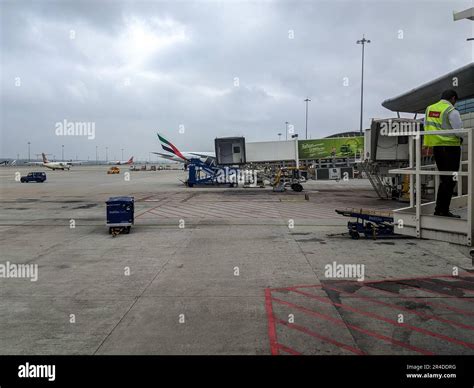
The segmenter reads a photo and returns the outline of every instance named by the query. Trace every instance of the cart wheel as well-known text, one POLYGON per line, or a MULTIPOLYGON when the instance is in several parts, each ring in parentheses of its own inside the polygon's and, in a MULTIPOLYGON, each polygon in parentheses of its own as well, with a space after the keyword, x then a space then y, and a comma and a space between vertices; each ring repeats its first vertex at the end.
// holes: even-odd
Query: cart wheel
POLYGON ((293 183, 291 186, 292 190, 296 192, 300 192, 303 191, 303 186, 301 184, 297 183, 293 183))
POLYGON ((109 227, 109 234, 112 234, 112 227, 109 227))
POLYGON ((350 234, 352 238, 352 239, 357 240, 361 237, 360 236, 358 232, 356 231, 351 231, 350 234))
POLYGON ((129 227, 126 227, 125 232, 127 234, 129 234, 131 229, 131 226, 127 226, 129 227))

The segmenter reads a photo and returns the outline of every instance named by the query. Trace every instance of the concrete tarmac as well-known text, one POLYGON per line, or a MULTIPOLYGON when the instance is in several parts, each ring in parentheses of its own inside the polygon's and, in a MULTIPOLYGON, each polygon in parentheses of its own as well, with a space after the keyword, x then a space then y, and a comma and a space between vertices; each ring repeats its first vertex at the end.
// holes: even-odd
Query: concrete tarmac
POLYGON ((1 190, 0 237, 2 249, 0 263, 37 265, 38 279, 0 277, 0 354, 215 354, 219 355, 316 354, 474 354, 474 279, 468 249, 441 242, 414 239, 354 240, 341 234, 347 231, 347 218, 337 215, 334 209, 351 207, 387 210, 405 206, 396 202, 379 200, 366 180, 331 182, 309 181, 303 193, 275 193, 269 188, 185 187, 180 180, 186 179, 184 171, 130 171, 130 181, 125 180, 126 167, 117 175, 106 175, 107 166, 77 166, 68 171, 47 171, 47 182, 23 184, 15 181, 15 173, 25 174, 42 168, 10 167, 0 168, 1 190), (130 233, 111 237, 105 225, 105 202, 109 196, 130 195, 135 196, 135 223, 130 233), (342 273, 329 273, 329 268, 342 268, 342 273))

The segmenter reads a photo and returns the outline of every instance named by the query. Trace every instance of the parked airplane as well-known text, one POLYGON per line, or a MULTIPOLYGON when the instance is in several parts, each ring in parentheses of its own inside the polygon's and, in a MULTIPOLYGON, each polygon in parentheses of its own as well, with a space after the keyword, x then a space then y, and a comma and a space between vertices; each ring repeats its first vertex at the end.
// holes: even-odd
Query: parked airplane
POLYGON ((108 164, 119 165, 128 165, 133 164, 133 157, 134 159, 133 155, 129 160, 125 161, 114 161, 108 162, 108 164))
POLYGON ((1 165, 6 167, 7 166, 16 166, 16 162, 18 161, 15 160, 4 160, 0 162, 0 166, 1 165))
POLYGON ((167 153, 151 152, 157 155, 166 159, 187 164, 189 160, 194 158, 198 158, 207 163, 209 163, 215 160, 215 152, 196 152, 194 151, 182 152, 168 140, 158 133, 157 132, 157 136, 160 142, 163 149, 167 153))
POLYGON ((50 169, 55 170, 65 170, 65 169, 69 170, 73 162, 52 162, 48 160, 45 154, 46 153, 42 153, 43 162, 29 162, 25 164, 32 165, 41 165, 50 169))

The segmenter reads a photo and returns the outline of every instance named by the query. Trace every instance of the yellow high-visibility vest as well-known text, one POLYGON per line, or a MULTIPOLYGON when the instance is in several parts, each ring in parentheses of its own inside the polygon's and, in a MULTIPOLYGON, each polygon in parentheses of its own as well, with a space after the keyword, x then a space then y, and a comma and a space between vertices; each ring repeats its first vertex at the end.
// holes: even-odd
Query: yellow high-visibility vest
MULTIPOLYGON (((424 131, 439 131, 452 129, 448 117, 450 112, 455 109, 451 104, 441 99, 440 101, 427 107, 425 114, 425 120, 424 131)), ((437 134, 435 135, 430 135, 424 136, 424 146, 434 147, 435 146, 458 146, 461 144, 459 138, 454 135, 445 135, 437 134)))

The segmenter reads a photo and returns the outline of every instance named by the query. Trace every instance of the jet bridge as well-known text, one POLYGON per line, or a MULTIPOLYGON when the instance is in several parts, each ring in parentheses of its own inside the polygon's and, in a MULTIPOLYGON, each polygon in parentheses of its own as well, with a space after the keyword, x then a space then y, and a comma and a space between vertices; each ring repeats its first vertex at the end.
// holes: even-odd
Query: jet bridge
POLYGON ((422 136, 437 135, 433 132, 421 131, 418 135, 409 137, 409 167, 393 169, 388 172, 395 174, 404 174, 409 176, 410 182, 410 206, 399 209, 393 211, 395 228, 395 233, 420 238, 438 240, 473 247, 474 229, 473 221, 474 217, 474 179, 473 175, 474 163, 474 155, 473 128, 458 130, 443 130, 443 134, 450 134, 465 135, 463 148, 467 148, 467 160, 461 162, 461 171, 437 171, 435 165, 422 165, 422 149, 421 144, 422 136), (434 216, 435 201, 422 203, 421 192, 421 178, 427 175, 435 176, 437 182, 442 175, 453 175, 458 182, 458 195, 452 198, 451 207, 453 213, 462 217, 460 218, 434 216))

